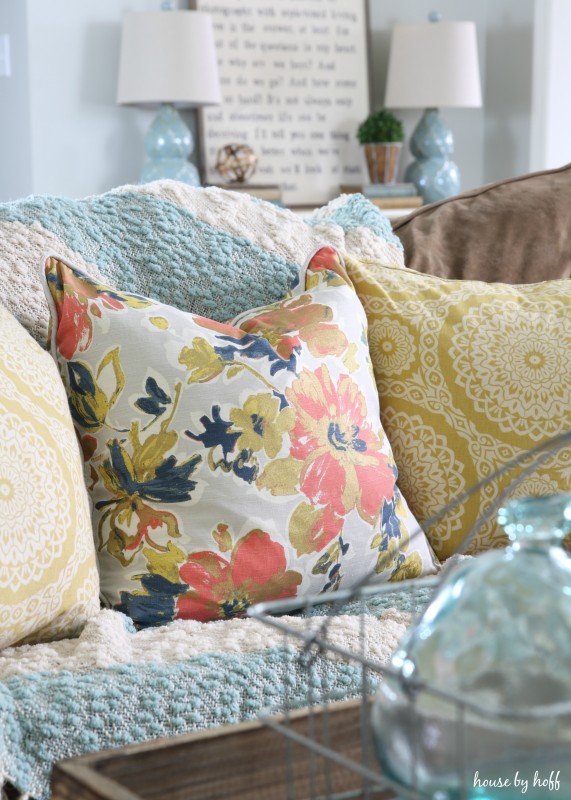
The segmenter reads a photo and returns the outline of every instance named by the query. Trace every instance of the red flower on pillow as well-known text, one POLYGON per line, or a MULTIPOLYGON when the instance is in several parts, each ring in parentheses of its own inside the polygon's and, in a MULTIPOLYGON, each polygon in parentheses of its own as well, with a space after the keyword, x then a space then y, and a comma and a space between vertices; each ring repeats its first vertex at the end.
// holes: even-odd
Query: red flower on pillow
POLYGON ((193 590, 176 599, 177 618, 190 618, 203 621, 234 616, 243 614, 249 605, 266 600, 295 597, 302 578, 298 572, 287 570, 284 546, 272 540, 267 533, 258 528, 246 534, 234 545, 229 561, 213 551, 194 552, 180 568, 180 578, 193 590))
POLYGON ((86 351, 92 341, 92 323, 89 312, 98 317, 102 316, 97 302, 88 302, 95 300, 101 302, 102 306, 111 310, 121 310, 127 306, 142 308, 153 304, 151 301, 137 295, 117 292, 82 275, 78 276, 74 270, 54 257, 49 257, 44 264, 48 283, 56 287, 52 295, 58 318, 57 337, 57 345, 63 357, 70 360, 78 350, 82 352, 86 351))
POLYGON ((60 302, 55 303, 59 322, 57 330, 57 345, 64 358, 71 360, 77 350, 84 351, 89 347, 92 339, 92 326, 87 307, 83 301, 75 295, 70 295, 66 293, 62 293, 60 302))
POLYGON ((307 268, 314 272, 318 272, 326 270, 330 270, 337 273, 345 273, 341 263, 338 252, 333 247, 323 247, 313 255, 307 268))
POLYGON ((341 355, 348 346, 347 338, 337 325, 330 322, 333 317, 332 309, 325 305, 313 302, 310 295, 302 295, 281 303, 275 307, 243 322, 241 327, 249 333, 265 337, 282 358, 287 359, 305 342, 311 354, 317 357, 328 355, 341 355))
POLYGON ((313 504, 324 505, 343 517, 355 507, 363 520, 376 523, 384 500, 390 502, 393 496, 395 476, 386 455, 381 452, 382 442, 367 421, 366 401, 355 382, 347 375, 341 375, 335 386, 325 366, 321 366, 315 372, 305 369, 291 387, 286 390, 287 399, 296 411, 296 422, 290 434, 291 443, 290 456, 303 462, 300 474, 300 488, 313 504))

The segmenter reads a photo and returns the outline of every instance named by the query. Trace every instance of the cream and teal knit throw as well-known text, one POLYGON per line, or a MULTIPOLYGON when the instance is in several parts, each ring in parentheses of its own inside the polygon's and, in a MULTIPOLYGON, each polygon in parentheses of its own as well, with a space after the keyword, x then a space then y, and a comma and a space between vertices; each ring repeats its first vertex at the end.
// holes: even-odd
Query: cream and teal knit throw
MULTIPOLYGON (((129 619, 117 611, 105 610, 87 625, 79 639, 7 649, 0 653, 0 778, 37 800, 48 800, 51 769, 56 761, 84 753, 256 718, 262 710, 279 711, 285 707, 305 707, 309 698, 329 701, 359 696, 363 685, 359 660, 343 661, 326 651, 308 666, 301 649, 301 638, 287 637, 254 618, 205 623, 179 620, 162 627, 135 632, 129 619)), ((367 656, 381 664, 387 662, 411 619, 429 601, 430 589, 420 588, 413 592, 393 591, 370 598, 362 618, 360 602, 347 605, 328 621, 327 639, 357 654, 365 641, 367 656)), ((316 610, 281 619, 294 631, 322 625, 324 618, 316 610)))
MULTIPOLYGON (((80 639, 8 649, 0 652, 0 786, 10 782, 23 796, 47 800, 52 766, 58 760, 87 752, 254 718, 265 708, 280 709, 286 696, 294 707, 306 705, 309 697, 335 699, 357 696, 361 689, 360 665, 320 655, 307 670, 295 639, 287 642, 256 620, 234 620, 220 623, 174 622, 164 627, 135 632, 129 620, 118 612, 103 611, 87 625, 80 639)), ((403 267, 402 246, 392 234, 388 220, 361 195, 343 196, 304 219, 287 210, 240 193, 190 187, 171 181, 161 181, 143 186, 124 186, 102 195, 80 200, 40 196, 0 205, 0 300, 40 343, 46 343, 48 312, 39 278, 45 252, 55 252, 99 280, 222 321, 251 308, 281 299, 298 277, 307 257, 325 243, 344 253, 403 267)), ((411 616, 427 597, 400 595, 371 604, 367 628, 370 651, 379 661, 387 660, 411 616)), ((327 631, 348 647, 357 646, 362 627, 349 608, 335 618, 327 631)), ((299 616, 291 625, 307 623, 299 616)))
POLYGON ((40 343, 46 343, 48 310, 38 276, 46 252, 56 252, 87 273, 122 290, 138 293, 223 322, 246 310, 282 299, 289 286, 296 282, 307 257, 324 243, 336 247, 340 252, 403 266, 402 247, 382 213, 361 195, 343 195, 304 219, 288 210, 243 194, 216 188, 197 188, 169 180, 138 186, 124 186, 101 195, 78 200, 39 196, 0 205, 0 300, 40 343))

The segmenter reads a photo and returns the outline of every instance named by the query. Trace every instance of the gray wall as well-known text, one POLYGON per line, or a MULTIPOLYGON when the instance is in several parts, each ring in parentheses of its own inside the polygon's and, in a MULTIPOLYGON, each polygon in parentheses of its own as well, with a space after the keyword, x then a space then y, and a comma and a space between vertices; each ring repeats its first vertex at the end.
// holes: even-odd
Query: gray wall
MULTIPOLYGON (((0 79, 0 202, 36 192, 77 197, 101 192, 118 185, 136 182, 144 160, 143 137, 154 113, 150 111, 117 107, 115 97, 121 21, 126 11, 158 9, 159 0, 0 0, 0 33, 9 32, 12 38, 13 77, 0 79)), ((371 27, 372 94, 375 107, 383 104, 390 30, 396 21, 423 21, 436 6, 445 19, 469 19, 477 22, 484 108, 442 111, 455 136, 455 159, 459 166, 464 189, 529 170, 534 0, 440 0, 436 5, 430 0, 369 0, 371 27)), ((409 136, 420 115, 420 110, 399 112, 409 136)), ((188 0, 179 0, 179 7, 188 8, 188 0)), ((406 154, 401 169, 410 160, 406 154)))
POLYGON ((534 34, 534 58, 532 104, 533 109, 531 133, 531 169, 553 168, 571 162, 571 105, 568 101, 569 75, 571 71, 571 50, 569 44, 569 34, 571 30, 571 2, 567 0, 537 0, 535 7, 534 34))
MULTIPOLYGON (((376 108, 383 104, 391 30, 396 22, 424 22, 436 7, 444 20, 473 20, 477 26, 483 101, 482 109, 442 109, 441 114, 453 133, 455 145, 454 159, 460 169, 462 189, 468 189, 498 179, 524 173, 529 169, 534 0, 440 0, 436 4, 431 0, 370 0, 372 56, 373 101, 376 108)), ((404 123, 408 139, 419 119, 422 111, 395 110, 404 123)), ((401 176, 412 157, 406 148, 401 167, 401 176)), ((423 69, 419 63, 415 68, 423 69)))
POLYGON ((488 0, 485 34, 486 70, 484 88, 485 107, 484 124, 484 168, 483 183, 527 172, 530 168, 530 146, 532 107, 534 0, 520 0, 510 3, 494 0, 488 0))
POLYGON ((31 128, 30 120, 29 84, 27 49, 27 4, 21 0, 0 0, 0 33, 8 33, 10 37, 11 61, 11 77, 0 77, 0 200, 16 199, 32 192, 31 128))
POLYGON ((158 0, 72 0, 26 0, 28 8, 28 58, 30 66, 30 94, 32 122, 33 178, 34 192, 80 196, 101 192, 113 186, 136 181, 144 159, 143 138, 154 112, 117 107, 116 96, 121 23, 126 10, 154 10, 160 7, 158 0))

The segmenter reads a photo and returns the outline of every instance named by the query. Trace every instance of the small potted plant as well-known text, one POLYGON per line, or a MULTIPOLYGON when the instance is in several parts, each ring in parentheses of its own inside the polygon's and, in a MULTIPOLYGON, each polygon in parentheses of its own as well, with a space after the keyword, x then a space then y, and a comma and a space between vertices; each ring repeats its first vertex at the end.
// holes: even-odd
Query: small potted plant
POLYGON ((358 127, 357 134, 360 143, 364 145, 370 180, 373 183, 393 183, 396 178, 401 149, 404 138, 404 129, 400 120, 389 111, 385 109, 381 109, 370 114, 358 127))

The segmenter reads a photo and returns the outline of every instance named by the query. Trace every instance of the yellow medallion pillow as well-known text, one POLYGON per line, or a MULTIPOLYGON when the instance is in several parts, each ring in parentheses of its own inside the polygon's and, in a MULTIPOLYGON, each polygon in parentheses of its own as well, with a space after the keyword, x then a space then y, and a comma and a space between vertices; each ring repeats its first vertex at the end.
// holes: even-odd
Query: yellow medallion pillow
MULTIPOLYGON (((348 260, 347 268, 368 316, 370 350, 380 397, 381 416, 399 471, 399 486, 412 511, 421 524, 452 499, 506 463, 552 437, 571 429, 571 288, 568 280, 514 286, 505 284, 446 279, 382 265, 348 260)), ((455 552, 466 535, 518 472, 512 469, 453 510, 426 534, 440 559, 455 552)), ((571 490, 571 454, 568 447, 553 454, 513 489, 514 496, 547 494, 571 490)), ((467 551, 473 553, 507 543, 494 518, 478 528, 467 551)))
POLYGON ((19 643, 66 637, 78 633, 86 621, 99 611, 99 586, 88 498, 83 476, 81 457, 69 410, 65 391, 53 359, 33 339, 4 307, 0 305, 0 648, 19 643))

